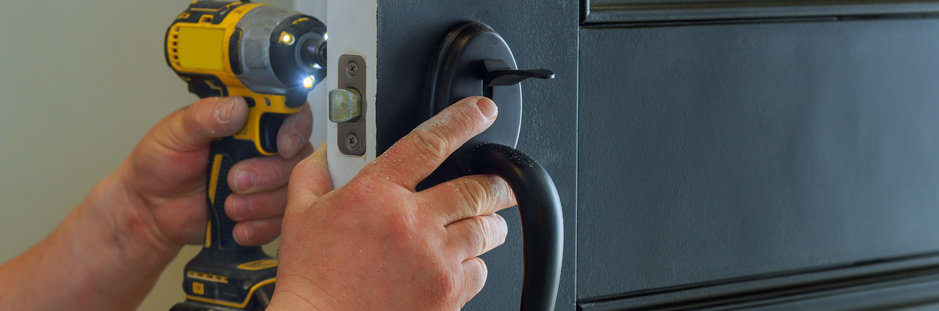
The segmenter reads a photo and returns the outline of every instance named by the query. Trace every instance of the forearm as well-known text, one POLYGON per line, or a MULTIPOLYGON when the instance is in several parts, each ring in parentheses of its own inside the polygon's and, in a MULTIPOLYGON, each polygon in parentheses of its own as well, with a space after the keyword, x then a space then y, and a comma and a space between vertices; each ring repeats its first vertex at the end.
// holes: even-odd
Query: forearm
POLYGON ((153 286, 163 269, 172 259, 181 247, 162 239, 146 215, 139 210, 140 204, 120 181, 119 173, 114 173, 98 184, 81 205, 72 211, 53 233, 27 252, 0 266, 0 310, 63 310, 76 308, 94 310, 132 310, 139 304, 153 286))

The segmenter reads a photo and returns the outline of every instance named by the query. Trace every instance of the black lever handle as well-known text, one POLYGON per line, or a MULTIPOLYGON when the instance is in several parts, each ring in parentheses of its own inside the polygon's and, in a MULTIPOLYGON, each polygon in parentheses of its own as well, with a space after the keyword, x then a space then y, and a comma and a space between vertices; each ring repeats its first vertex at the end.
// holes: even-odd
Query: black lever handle
POLYGON ((517 199, 523 234, 523 244, 524 268, 521 307, 522 311, 541 311, 554 310, 560 277, 563 246, 563 217, 558 192, 552 179, 545 169, 529 156, 513 148, 498 144, 489 143, 480 145, 471 153, 471 161, 474 172, 498 175, 510 185, 517 199))
POLYGON ((486 71, 484 79, 485 85, 489 87, 500 86, 508 86, 517 84, 529 78, 546 79, 552 79, 556 76, 553 71, 546 69, 512 69, 504 60, 498 59, 486 59, 482 61, 486 71))

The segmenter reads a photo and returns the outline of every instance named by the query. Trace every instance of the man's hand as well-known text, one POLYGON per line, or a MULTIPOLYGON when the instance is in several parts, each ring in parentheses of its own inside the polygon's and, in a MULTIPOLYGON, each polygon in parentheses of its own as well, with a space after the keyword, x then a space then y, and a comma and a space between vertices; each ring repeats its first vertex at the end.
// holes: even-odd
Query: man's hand
POLYGON ((420 192, 415 192, 415 186, 432 172, 454 151, 470 138, 480 133, 492 124, 497 114, 497 107, 488 99, 477 97, 466 99, 448 108, 407 135, 365 168, 346 185, 332 192, 325 164, 324 152, 320 150, 296 167, 291 178, 288 206, 285 217, 276 292, 270 310, 457 310, 481 290, 487 278, 487 266, 478 256, 502 244, 507 233, 505 221, 495 211, 515 205, 514 197, 508 185, 500 178, 490 175, 473 175, 453 180, 420 192))
MULTIPOLYGON (((98 183, 81 204, 73 210, 52 234, 25 253, 0 266, 0 310, 65 310, 78 308, 89 310, 134 310, 148 293, 167 264, 176 256, 183 245, 203 241, 206 220, 206 179, 210 144, 214 139, 234 134, 244 125, 247 115, 247 105, 241 97, 203 99, 166 117, 147 134, 117 170, 98 183)), ((285 206, 289 173, 297 162, 313 151, 307 142, 311 129, 312 116, 307 105, 298 114, 288 117, 278 134, 279 157, 256 158, 234 165, 227 181, 234 188, 226 203, 226 213, 238 223, 234 228, 236 241, 245 245, 258 245, 272 240, 278 235, 285 206)))
MULTIPOLYGON (((243 98, 242 97, 206 98, 171 114, 158 123, 141 141, 118 172, 140 203, 140 213, 152 215, 153 223, 166 240, 177 245, 201 243, 205 236, 207 167, 211 141, 219 138, 232 135, 242 128, 247 118, 248 108, 243 98)), ((228 182, 234 194, 225 201, 226 214, 233 220, 239 222, 234 229, 234 237, 239 244, 250 246, 263 244, 271 241, 279 235, 286 201, 287 190, 286 186, 292 169, 302 159, 312 153, 312 148, 307 141, 312 131, 312 115, 308 105, 304 105, 300 112, 288 117, 279 132, 277 142, 280 157, 253 158, 236 164, 228 176, 228 182)))

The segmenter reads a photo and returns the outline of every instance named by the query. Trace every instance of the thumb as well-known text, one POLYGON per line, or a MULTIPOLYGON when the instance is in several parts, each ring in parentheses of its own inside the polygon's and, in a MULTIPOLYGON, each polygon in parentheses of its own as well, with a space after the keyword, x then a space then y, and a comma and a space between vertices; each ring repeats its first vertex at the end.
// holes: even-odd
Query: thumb
MULTIPOLYGON (((327 152, 326 141, 313 152, 314 153, 296 165, 291 175, 288 185, 288 200, 295 199, 299 199, 305 201, 314 200, 334 189, 329 175, 326 157, 327 152)), ((288 212, 293 208, 288 203, 288 212)))
POLYGON ((164 146, 177 151, 185 152, 203 149, 214 139, 235 134, 243 127, 248 115, 248 108, 244 99, 240 96, 232 96, 230 97, 212 97, 202 99, 187 107, 172 113, 154 127, 151 132, 152 137, 164 146))

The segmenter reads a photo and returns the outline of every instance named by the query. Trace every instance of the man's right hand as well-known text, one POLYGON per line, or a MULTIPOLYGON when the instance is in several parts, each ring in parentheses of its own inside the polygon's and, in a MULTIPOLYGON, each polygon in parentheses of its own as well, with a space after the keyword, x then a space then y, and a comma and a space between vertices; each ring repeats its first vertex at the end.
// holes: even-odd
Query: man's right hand
POLYGON ((507 234, 506 221, 494 212, 516 205, 512 191, 503 180, 493 175, 476 175, 459 178, 419 192, 414 187, 432 172, 454 151, 469 139, 487 129, 497 117, 497 107, 488 98, 472 97, 453 105, 412 131, 365 168, 346 185, 332 191, 325 163, 325 148, 321 148, 294 169, 289 185, 287 210, 284 218, 277 286, 270 310, 458 310, 481 290, 487 278, 487 266, 478 256, 502 244, 507 234))

